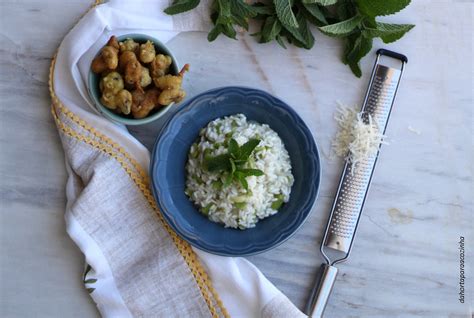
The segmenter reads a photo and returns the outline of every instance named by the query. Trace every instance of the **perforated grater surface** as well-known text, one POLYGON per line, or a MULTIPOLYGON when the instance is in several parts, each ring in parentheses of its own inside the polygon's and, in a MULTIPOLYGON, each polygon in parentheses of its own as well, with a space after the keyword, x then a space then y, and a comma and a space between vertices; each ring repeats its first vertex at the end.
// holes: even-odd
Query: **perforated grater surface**
MULTIPOLYGON (((319 281, 314 287, 307 306, 307 312, 310 317, 321 317, 323 313, 337 274, 337 268, 332 265, 345 261, 349 256, 364 204, 377 161, 378 154, 357 164, 357 168, 353 170, 352 165, 346 162, 341 177, 320 249, 326 261, 321 267, 321 275, 319 281)), ((401 54, 381 49, 377 51, 377 56, 361 111, 363 120, 367 123, 370 115, 379 128, 385 133, 395 97, 407 58, 401 54), (386 61, 382 64, 381 57, 390 57, 386 61), (393 67, 395 60, 400 68, 393 67)))

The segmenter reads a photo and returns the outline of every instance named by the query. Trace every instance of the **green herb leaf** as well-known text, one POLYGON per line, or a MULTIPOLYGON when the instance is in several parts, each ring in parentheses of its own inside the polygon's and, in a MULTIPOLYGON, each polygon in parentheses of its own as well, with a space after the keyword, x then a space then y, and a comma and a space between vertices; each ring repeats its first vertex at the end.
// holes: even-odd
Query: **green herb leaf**
POLYGON ((280 32, 282 27, 281 24, 278 19, 274 16, 269 16, 265 21, 260 34, 261 35, 260 42, 263 43, 269 42, 275 39, 278 35, 280 32))
POLYGON ((384 23, 376 22, 376 29, 370 28, 365 28, 364 33, 369 37, 380 37, 384 43, 391 43, 396 41, 402 37, 406 33, 412 29, 415 26, 411 24, 396 24, 384 23))
POLYGON ((224 154, 214 157, 210 157, 206 159, 205 160, 205 164, 207 168, 208 171, 213 172, 223 170, 228 170, 231 168, 230 163, 229 161, 230 157, 228 154, 224 154))
POLYGON ((359 78, 362 74, 360 67, 359 62, 372 48, 372 38, 368 37, 362 32, 355 40, 353 43, 349 43, 347 50, 346 56, 345 57, 345 61, 349 66, 353 72, 359 78))
MULTIPOLYGON (((215 24, 208 35, 208 41, 214 41, 221 33, 235 40, 237 33, 235 27, 237 25, 248 30, 250 19, 263 21, 259 30, 251 35, 258 36, 261 43, 275 41, 281 46, 286 48, 284 37, 289 44, 308 49, 314 46, 314 38, 307 23, 315 24, 323 34, 334 37, 344 38, 346 45, 343 62, 349 66, 355 75, 360 77, 362 73, 359 65, 360 57, 365 55, 371 39, 378 37, 387 44, 393 42, 404 36, 413 26, 409 24, 393 24, 376 22, 376 16, 393 14, 403 9, 409 4, 411 0, 274 0, 249 4, 243 0, 211 0, 211 21, 215 24), (357 40, 361 35, 366 38, 357 40)), ((195 8, 201 2, 197 0, 174 0, 171 6, 164 11, 170 14, 175 14, 195 8)), ((226 140, 225 145, 226 147, 232 134, 230 133, 230 137, 226 140)))
POLYGON ((236 166, 233 159, 231 158, 229 158, 229 159, 231 166, 231 174, 233 174, 236 170, 236 166))
POLYGON ((274 0, 273 2, 275 6, 275 8, 278 18, 282 24, 289 27, 296 28, 298 27, 298 23, 296 18, 292 10, 293 1, 291 0, 274 0))
POLYGON ((306 49, 310 49, 314 44, 314 38, 312 34, 308 28, 306 21, 302 18, 300 18, 304 15, 300 12, 298 15, 300 23, 298 28, 293 28, 285 26, 284 28, 288 31, 291 36, 286 35, 289 40, 295 45, 306 49))
POLYGON ((211 42, 215 40, 218 36, 221 32, 222 34, 222 29, 221 25, 215 25, 211 30, 208 35, 207 38, 209 42, 211 42))
POLYGON ((260 176, 264 175, 264 172, 258 169, 242 169, 238 171, 245 176, 260 176))
POLYGON ((225 187, 229 186, 232 182, 234 178, 234 174, 229 172, 224 182, 223 186, 225 187))
POLYGON ((382 0, 384 1, 376 0, 357 0, 356 2, 359 9, 361 13, 367 16, 371 17, 389 15, 396 13, 400 11, 406 7, 411 1, 409 0, 382 0))
POLYGON ((253 10, 258 14, 256 15, 261 15, 265 16, 272 15, 276 14, 275 8, 273 4, 274 3, 267 3, 257 2, 252 5, 253 10))
POLYGON ((172 5, 165 9, 164 12, 170 15, 173 15, 185 12, 191 10, 195 8, 199 5, 200 1, 201 0, 176 0, 174 1, 173 1, 172 5))
POLYGON ((327 6, 336 4, 338 0, 302 0, 302 3, 305 4, 319 4, 323 6, 327 6))
POLYGON ((231 12, 235 15, 239 15, 243 17, 247 17, 251 18, 255 17, 258 13, 253 6, 252 6, 241 0, 232 0, 230 1, 231 5, 231 12))
POLYGON ((357 15, 345 21, 344 21, 329 25, 321 27, 319 27, 319 30, 325 34, 330 36, 341 37, 347 36, 349 34, 356 29, 359 25, 363 18, 359 15, 357 15))
POLYGON ((229 153, 233 159, 236 159, 240 157, 240 148, 236 140, 232 138, 229 142, 228 148, 229 152, 229 153))
POLYGON ((321 23, 325 25, 328 24, 328 23, 323 13, 320 9, 318 5, 319 4, 311 3, 304 3, 303 1, 303 9, 304 9, 303 13, 308 21, 318 26, 321 26, 321 23), (316 21, 313 20, 316 19, 316 21))
POLYGON ((83 282, 86 284, 92 284, 98 281, 96 280, 98 279, 88 279, 83 282))
POLYGON ((248 190, 248 184, 246 180, 246 176, 240 171, 237 171, 235 174, 236 179, 237 179, 245 190, 248 190))
POLYGON ((279 45, 285 49, 286 49, 286 47, 281 36, 280 35, 276 35, 275 39, 279 45))
POLYGON ((250 139, 249 141, 244 144, 240 147, 240 154, 239 159, 242 160, 248 160, 248 159, 253 151, 258 145, 260 142, 260 140, 258 139, 250 139))

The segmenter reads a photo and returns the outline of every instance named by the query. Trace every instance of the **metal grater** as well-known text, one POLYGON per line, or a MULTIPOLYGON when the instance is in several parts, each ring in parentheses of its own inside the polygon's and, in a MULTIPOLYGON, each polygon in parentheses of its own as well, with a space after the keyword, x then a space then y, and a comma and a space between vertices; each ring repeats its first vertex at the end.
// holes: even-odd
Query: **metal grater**
MULTIPOLYGON (((358 168, 352 171, 352 165, 346 162, 341 177, 320 249, 326 261, 321 267, 321 273, 319 281, 313 289, 307 307, 307 312, 310 317, 322 317, 328 299, 337 274, 337 268, 332 265, 345 261, 349 256, 361 214, 376 164, 378 154, 359 163, 358 168)), ((369 115, 385 133, 395 97, 407 58, 401 54, 383 49, 379 49, 361 111, 364 121, 368 122, 369 115), (381 57, 390 57, 386 61, 382 64, 381 57), (400 68, 393 67, 395 60, 400 68)))

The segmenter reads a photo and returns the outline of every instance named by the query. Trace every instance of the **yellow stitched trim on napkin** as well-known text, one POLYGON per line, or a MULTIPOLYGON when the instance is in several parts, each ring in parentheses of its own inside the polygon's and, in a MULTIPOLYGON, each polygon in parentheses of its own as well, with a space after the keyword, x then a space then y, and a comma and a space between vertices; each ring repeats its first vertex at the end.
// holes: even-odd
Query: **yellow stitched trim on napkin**
MULTIPOLYGON (((90 145, 115 159, 124 169, 140 190, 158 216, 161 223, 172 238, 176 246, 192 273, 213 317, 229 317, 229 315, 213 286, 208 276, 190 245, 179 237, 169 226, 166 222, 157 206, 153 196, 149 188, 149 178, 142 168, 126 151, 110 138, 97 131, 85 121, 65 107, 58 98, 54 90, 54 74, 55 60, 56 56, 54 56, 51 64, 49 78, 49 89, 52 100, 52 114, 58 128, 62 132, 71 137, 90 145), (63 122, 60 115, 65 116, 94 136, 97 140, 76 131, 63 122)), ((93 6, 100 4, 101 0, 96 0, 93 6)))

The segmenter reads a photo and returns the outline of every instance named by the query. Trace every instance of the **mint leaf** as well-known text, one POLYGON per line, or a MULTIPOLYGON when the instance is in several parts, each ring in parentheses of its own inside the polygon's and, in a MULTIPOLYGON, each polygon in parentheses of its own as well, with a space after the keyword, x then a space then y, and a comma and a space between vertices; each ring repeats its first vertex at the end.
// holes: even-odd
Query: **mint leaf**
POLYGON ((292 10, 293 1, 291 0, 274 0, 273 2, 275 6, 275 8, 278 18, 282 24, 289 27, 296 28, 298 27, 298 23, 296 18, 292 10))
POLYGON ((312 48, 314 44, 314 38, 312 34, 307 25, 304 15, 301 10, 297 15, 299 26, 298 28, 294 28, 285 26, 285 28, 294 38, 293 43, 298 46, 308 49, 312 48))
POLYGON ((221 25, 215 25, 211 31, 209 33, 207 37, 208 41, 211 42, 215 40, 222 31, 221 25))
POLYGON ((260 142, 260 140, 258 139, 250 139, 249 141, 244 144, 240 147, 240 155, 238 159, 243 160, 248 160, 248 159, 253 151, 258 145, 260 142))
POLYGON ((225 187, 229 186, 232 182, 234 178, 234 174, 233 173, 229 173, 226 178, 223 185, 225 187))
POLYGON ((350 39, 347 46, 345 58, 345 63, 348 64, 352 71, 357 77, 361 77, 362 73, 360 68, 359 61, 371 50, 372 46, 372 38, 365 36, 363 32, 354 39, 350 39))
POLYGON ((358 7, 360 12, 365 15, 371 17, 390 15, 398 12, 405 8, 411 1, 409 0, 357 0, 356 3, 358 7))
POLYGON ((261 2, 257 2, 252 5, 253 10, 258 14, 256 15, 264 15, 264 16, 268 15, 272 15, 276 14, 275 8, 273 4, 274 3, 269 3, 265 4, 261 2))
POLYGON ((235 15, 239 15, 243 17, 254 17, 258 14, 257 10, 254 9, 254 7, 248 4, 241 0, 232 0, 231 3, 231 12, 235 15))
POLYGON ((264 175, 263 171, 262 171, 258 169, 242 169, 238 171, 241 173, 245 176, 260 176, 264 175))
POLYGON ((302 3, 305 4, 319 4, 323 6, 327 6, 336 4, 338 0, 302 0, 302 3))
POLYGON ((280 46, 285 49, 286 49, 286 47, 281 36, 279 35, 278 34, 275 38, 275 39, 280 46))
POLYGON ((265 22, 262 28, 261 33, 260 43, 264 43, 269 42, 275 39, 278 35, 280 32, 282 27, 281 24, 278 19, 274 16, 269 16, 265 21, 265 22))
POLYGON ((229 152, 232 158, 237 159, 240 157, 240 148, 237 142, 233 137, 229 142, 228 149, 229 152))
POLYGON ((357 15, 345 21, 344 21, 329 25, 321 27, 319 27, 319 30, 325 34, 330 36, 341 37, 342 37, 346 36, 355 30, 359 25, 363 18, 359 15, 357 15))
POLYGON ((205 158, 205 164, 207 168, 207 170, 211 172, 223 170, 228 170, 231 168, 230 165, 230 160, 229 162, 230 157, 228 154, 224 154, 215 157, 211 157, 205 158))
POLYGON ((236 166, 233 159, 231 158, 229 158, 229 159, 231 166, 231 173, 233 174, 236 170, 236 166))
POLYGON ((309 18, 307 15, 306 18, 314 24, 318 26, 321 26, 321 23, 326 24, 328 24, 328 23, 323 13, 317 4, 311 4, 309 3, 307 4, 303 2, 303 7, 305 11, 302 12, 306 12, 309 14, 309 18), (311 17, 315 18, 317 21, 322 22, 320 23, 312 21, 311 17))
POLYGON ((170 15, 173 15, 185 12, 191 10, 195 8, 199 5, 200 1, 201 0, 176 0, 174 1, 173 1, 172 5, 165 9, 164 12, 170 15))
POLYGON ((372 28, 365 28, 364 33, 369 37, 380 37, 384 43, 391 43, 396 41, 402 37, 406 33, 412 29, 415 26, 411 24, 398 24, 384 23, 376 22, 376 29, 372 28))
POLYGON ((238 171, 235 174, 236 179, 237 179, 245 190, 248 190, 248 184, 246 180, 246 177, 242 172, 238 171))

